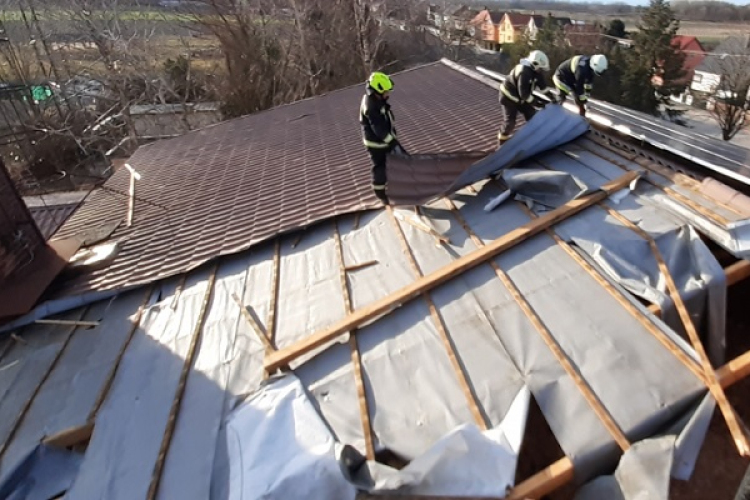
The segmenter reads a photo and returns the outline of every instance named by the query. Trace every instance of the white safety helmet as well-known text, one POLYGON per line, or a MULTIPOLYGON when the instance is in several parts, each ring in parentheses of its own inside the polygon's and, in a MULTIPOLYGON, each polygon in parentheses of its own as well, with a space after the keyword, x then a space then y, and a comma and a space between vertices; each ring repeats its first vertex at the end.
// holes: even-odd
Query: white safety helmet
POLYGON ((605 72, 608 68, 608 62, 606 56, 601 54, 595 54, 590 59, 590 66, 594 72, 598 75, 600 75, 605 72))
POLYGON ((535 70, 549 71, 550 67, 549 59, 545 53, 539 50, 532 50, 526 58, 535 70))

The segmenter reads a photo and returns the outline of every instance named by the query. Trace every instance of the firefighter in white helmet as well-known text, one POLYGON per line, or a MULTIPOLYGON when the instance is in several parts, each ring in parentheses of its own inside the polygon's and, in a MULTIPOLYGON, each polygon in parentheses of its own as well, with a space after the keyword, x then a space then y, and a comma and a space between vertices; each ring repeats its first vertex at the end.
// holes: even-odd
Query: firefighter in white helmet
POLYGON ((601 75, 608 69, 608 62, 606 56, 601 54, 597 54, 589 57, 581 55, 576 56, 561 63, 553 76, 553 81, 559 92, 559 102, 563 103, 568 95, 572 94, 575 101, 579 108, 579 112, 581 116, 585 116, 586 112, 586 105, 590 93, 593 87, 592 83, 596 75, 601 75))
POLYGON ((498 135, 498 139, 500 146, 511 137, 515 128, 518 112, 522 113, 527 123, 535 113, 534 102, 535 104, 534 90, 545 92, 550 96, 552 95, 547 86, 544 72, 549 71, 550 67, 549 60, 545 53, 539 50, 533 50, 513 68, 500 88, 500 102, 503 107, 505 123, 503 128, 498 135))

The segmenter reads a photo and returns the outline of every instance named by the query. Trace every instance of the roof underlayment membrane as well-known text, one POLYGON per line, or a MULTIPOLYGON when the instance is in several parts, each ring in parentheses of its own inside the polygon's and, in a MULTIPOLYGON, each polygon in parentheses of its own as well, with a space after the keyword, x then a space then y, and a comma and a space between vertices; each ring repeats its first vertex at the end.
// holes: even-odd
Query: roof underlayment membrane
POLYGON ((7 478, 31 457, 44 437, 95 420, 94 432, 82 458, 76 454, 57 469, 68 500, 147 498, 150 486, 159 498, 292 498, 317 492, 328 498, 354 498, 356 488, 501 497, 512 480, 530 400, 533 396, 564 454, 572 459, 579 483, 615 469, 621 450, 541 335, 545 328, 631 443, 662 436, 661 441, 628 450, 612 480, 622 487, 621 470, 633 469, 632 460, 666 450, 652 470, 670 470, 675 477, 689 477, 713 408, 704 384, 656 338, 656 331, 694 360, 696 355, 678 334, 680 327, 648 243, 610 212, 618 213, 654 237, 691 311, 705 327, 701 333, 714 363, 723 362, 725 295, 723 271, 690 225, 696 219, 719 235, 741 216, 694 193, 685 193, 703 207, 702 213, 667 196, 652 173, 630 188, 481 264, 355 331, 356 344, 345 335, 292 362, 292 372, 264 380, 263 363, 267 350, 235 297, 278 349, 294 344, 347 316, 346 293, 356 311, 530 222, 534 217, 641 166, 592 137, 579 137, 588 128, 583 120, 557 106, 548 106, 500 150, 464 171, 447 190, 416 212, 404 207, 336 216, 296 233, 276 237, 193 270, 64 312, 62 318, 100 321, 94 328, 31 324, 18 332, 27 341, 0 348, 0 477, 7 478), (374 448, 368 451, 353 355, 354 345, 361 359, 361 379, 374 448), (411 464, 401 471, 365 458, 369 452, 387 450, 411 464), (511 185, 516 196, 489 212, 483 208, 511 185), (664 320, 655 316, 626 290, 660 306, 664 320), (502 275, 519 291, 513 295, 502 275), (170 413, 179 399, 177 419, 170 413), (165 456, 159 453, 168 434, 165 456))

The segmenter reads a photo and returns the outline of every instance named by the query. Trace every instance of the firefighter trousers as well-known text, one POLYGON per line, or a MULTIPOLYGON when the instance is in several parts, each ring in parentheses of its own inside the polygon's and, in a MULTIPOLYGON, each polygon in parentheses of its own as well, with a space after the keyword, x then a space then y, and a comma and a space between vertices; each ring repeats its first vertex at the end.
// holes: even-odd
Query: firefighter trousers
POLYGON ((372 187, 375 194, 381 201, 387 202, 387 197, 386 193, 387 181, 386 167, 387 163, 388 149, 367 148, 372 162, 372 187))
POLYGON ((519 112, 523 115, 525 120, 528 121, 533 117, 536 111, 531 103, 524 102, 518 103, 513 101, 506 96, 502 96, 499 103, 503 106, 504 126, 499 136, 500 141, 509 139, 515 128, 517 120, 517 116, 519 112))

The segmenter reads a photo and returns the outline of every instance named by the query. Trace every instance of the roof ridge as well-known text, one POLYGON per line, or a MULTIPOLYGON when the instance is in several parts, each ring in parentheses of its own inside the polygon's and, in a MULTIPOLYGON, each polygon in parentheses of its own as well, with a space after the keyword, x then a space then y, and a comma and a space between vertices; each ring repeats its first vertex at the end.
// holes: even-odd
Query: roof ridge
POLYGON ((443 58, 438 62, 466 76, 482 83, 494 89, 499 90, 499 83, 489 78, 474 70, 446 58, 443 58))

